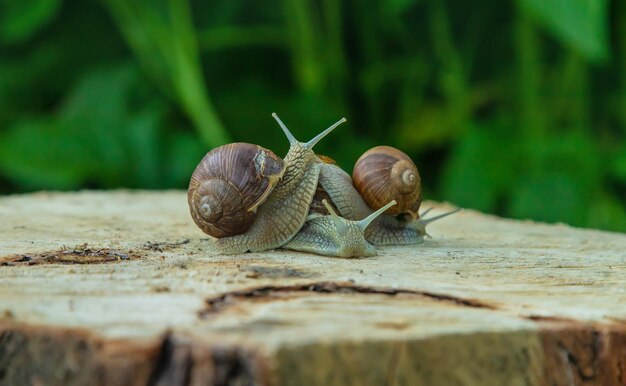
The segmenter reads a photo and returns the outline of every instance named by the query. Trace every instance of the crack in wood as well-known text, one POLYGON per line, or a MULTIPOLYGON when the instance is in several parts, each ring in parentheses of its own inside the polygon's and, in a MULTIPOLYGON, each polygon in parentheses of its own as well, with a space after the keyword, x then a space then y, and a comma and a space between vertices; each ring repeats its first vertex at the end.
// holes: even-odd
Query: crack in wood
POLYGON ((571 318, 552 316, 541 315, 537 315, 531 314, 533 315, 525 315, 521 317, 535 322, 542 323, 573 323, 580 324, 580 321, 571 318))
POLYGON ((405 343, 400 341, 399 343, 395 344, 393 348, 387 368, 387 386, 394 386, 397 384, 398 372, 398 368, 402 355, 403 355, 405 343))
POLYGON ((168 251, 176 248, 180 246, 185 245, 190 243, 190 239, 184 239, 174 242, 155 242, 147 241, 143 246, 144 249, 152 251, 161 252, 168 251))
POLYGON ((136 386, 140 385, 157 386, 175 385, 188 386, 204 385, 219 386, 268 386, 267 359, 255 351, 239 346, 225 346, 219 343, 200 341, 168 331, 161 337, 149 343, 129 340, 110 341, 83 330, 29 326, 0 325, 0 385, 46 384, 51 386, 112 385, 136 386))
POLYGON ((170 333, 167 333, 163 340, 158 355, 156 359, 148 382, 148 386, 158 386, 171 384, 182 385, 188 385, 191 377, 192 362, 190 350, 186 347, 176 346, 170 333))
POLYGON ((591 335, 591 343, 582 345, 590 347, 586 351, 590 351, 590 357, 586 365, 580 360, 570 348, 566 347, 563 342, 559 342, 559 347, 566 353, 568 361, 576 371, 579 377, 583 382, 595 380, 597 371, 596 371, 598 356, 600 349, 601 341, 599 332, 596 330, 592 330, 591 335))
MULTIPOLYGON (((141 255, 132 250, 124 251, 103 247, 89 247, 88 242, 71 248, 65 247, 52 251, 48 251, 36 253, 28 253, 16 254, 0 257, 0 266, 27 266, 45 264, 98 264, 140 259, 141 255)), ((153 252, 162 252, 171 250, 190 243, 190 239, 184 239, 174 242, 146 242, 140 249, 153 252)))
MULTIPOLYGON (((226 346, 168 332, 149 346, 137 346, 137 342, 108 342, 93 334, 77 329, 7 327, 0 329, 0 385, 25 384, 28 379, 45 380, 48 385, 116 384, 161 386, 174 384, 185 386, 206 385, 229 386, 270 385, 270 360, 259 352, 240 345, 226 346)), ((624 359, 626 355, 626 331, 619 324, 608 327, 587 327, 565 324, 558 328, 550 327, 541 330, 545 356, 543 384, 562 385, 576 384, 601 385, 625 385, 624 372, 624 359)), ((400 381, 396 378, 401 359, 407 354, 404 349, 405 342, 394 345, 386 367, 385 379, 388 386, 400 381)))
POLYGON ((221 311, 229 306, 239 299, 248 299, 267 298, 276 293, 295 292, 311 292, 323 294, 360 294, 383 295, 393 296, 400 295, 410 295, 428 298, 453 304, 466 307, 488 309, 494 310, 498 308, 493 305, 488 304, 478 300, 463 298, 445 294, 441 294, 424 291, 383 287, 375 287, 358 285, 347 282, 313 282, 284 286, 264 286, 247 289, 228 292, 215 297, 206 299, 205 302, 207 306, 198 313, 199 317, 204 318, 210 315, 221 311))
POLYGON ((545 356, 544 369, 545 384, 562 385, 578 384, 593 385, 626 385, 626 379, 623 372, 623 362, 626 357, 626 330, 619 324, 602 325, 582 322, 576 324, 567 323, 541 328, 540 335, 545 356))
POLYGON ((262 358, 254 352, 237 347, 225 347, 195 342, 168 332, 164 337, 147 386, 162 386, 171 385, 190 386, 199 385, 228 386, 232 385, 243 386, 264 385, 268 383, 264 380, 262 358))
POLYGON ((214 348, 213 355, 215 367, 215 373, 213 381, 213 385, 218 386, 248 386, 259 385, 268 383, 258 371, 262 361, 256 354, 248 352, 244 354, 239 350, 235 348, 214 348))
POLYGON ((595 377, 595 372, 592 367, 591 374, 585 374, 585 370, 583 369, 581 364, 580 364, 578 359, 568 348, 561 344, 559 346, 565 357, 570 366, 570 369, 573 368, 580 379, 584 381, 592 381, 595 377))
POLYGON ((0 266, 28 266, 44 264, 98 264, 138 259, 142 257, 131 250, 125 252, 118 250, 107 248, 95 248, 89 247, 87 243, 71 248, 66 247, 56 250, 30 254, 18 254, 0 257, 0 266))
POLYGON ((241 271, 246 273, 246 278, 250 278, 254 279, 261 278, 269 278, 273 279, 278 278, 304 278, 312 276, 312 273, 303 269, 284 266, 264 266, 260 265, 240 266, 238 264, 237 268, 241 271))

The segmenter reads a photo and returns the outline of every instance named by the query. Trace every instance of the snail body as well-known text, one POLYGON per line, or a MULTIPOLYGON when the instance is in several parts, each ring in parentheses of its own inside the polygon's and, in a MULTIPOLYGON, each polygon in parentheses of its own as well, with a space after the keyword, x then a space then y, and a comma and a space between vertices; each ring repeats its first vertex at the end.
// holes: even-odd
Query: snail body
POLYGON ((283 248, 329 256, 346 257, 367 257, 376 255, 376 247, 366 240, 364 233, 372 221, 390 207, 396 204, 395 200, 359 221, 348 220, 339 216, 330 205, 326 199, 322 201, 330 215, 311 216, 301 229, 291 241, 286 244, 283 248))
MULTIPOLYGON (((421 187, 418 183, 419 193, 413 195, 414 201, 403 204, 405 209, 399 212, 394 208, 395 215, 387 214, 389 211, 375 219, 369 227, 364 232, 366 240, 375 245, 392 245, 415 244, 421 243, 427 234, 426 229, 427 224, 456 212, 460 209, 427 219, 423 218, 425 211, 421 216, 418 212, 421 201, 421 187)), ((321 167, 319 180, 320 185, 331 199, 332 203, 339 211, 340 215, 347 219, 354 220, 364 218, 382 207, 374 202, 373 208, 369 205, 355 187, 360 184, 366 186, 362 181, 355 181, 344 171, 335 165, 323 163, 321 167)), ((380 185, 393 185, 392 175, 377 178, 387 178, 387 182, 380 185)), ((391 169, 388 164, 386 160, 382 168, 391 169)), ((376 164, 369 163, 369 168, 377 168, 376 164)), ((395 197, 386 193, 385 198, 395 197)), ((394 148, 393 154, 400 151, 394 148)), ((355 173, 356 178, 363 174, 355 173)))
POLYGON ((379 146, 365 152, 356 163, 352 177, 336 165, 330 158, 316 155, 312 150, 315 145, 341 123, 346 122, 343 118, 306 143, 297 141, 277 115, 272 114, 289 140, 289 150, 283 160, 267 149, 253 144, 235 143, 219 147, 207 153, 192 175, 188 192, 188 202, 193 220, 204 232, 214 237, 210 243, 219 253, 228 254, 263 251, 280 247, 323 255, 346 257, 373 256, 376 252, 375 245, 403 244, 420 244, 427 235, 426 225, 461 209, 425 219, 426 212, 419 213, 422 198, 421 181, 417 168, 411 159, 401 151, 387 146, 379 146))
POLYGON ((258 208, 254 222, 246 232, 238 235, 215 239, 214 245, 217 250, 224 254, 232 254, 261 251, 280 247, 293 238, 303 225, 308 215, 309 207, 316 190, 320 169, 320 165, 312 149, 315 144, 340 124, 345 122, 345 117, 306 143, 298 142, 276 114, 272 114, 282 128, 290 143, 290 148, 283 160, 285 168, 281 178, 267 198, 258 208))
POLYGON ((192 218, 198 227, 206 233, 217 238, 237 235, 246 232, 255 220, 256 210, 267 198, 284 173, 285 169, 283 161, 272 152, 260 146, 246 143, 234 143, 219 147, 207 153, 198 165, 192 175, 188 191, 188 202, 192 218))

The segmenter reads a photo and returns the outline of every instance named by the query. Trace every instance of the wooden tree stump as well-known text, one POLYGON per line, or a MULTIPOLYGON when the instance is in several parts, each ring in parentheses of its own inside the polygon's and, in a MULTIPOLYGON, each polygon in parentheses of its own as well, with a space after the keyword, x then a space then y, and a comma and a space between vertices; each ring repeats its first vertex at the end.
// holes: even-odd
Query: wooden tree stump
MULTIPOLYGON (((379 256, 360 259, 330 258, 282 250, 233 256, 219 256, 209 249, 206 236, 191 223, 184 192, 114 192, 44 193, 0 198, 0 385, 508 385, 626 385, 626 235, 502 219, 467 210, 430 226, 433 237, 420 246, 381 247, 379 256)), ((451 207, 427 202, 440 212, 451 207)))

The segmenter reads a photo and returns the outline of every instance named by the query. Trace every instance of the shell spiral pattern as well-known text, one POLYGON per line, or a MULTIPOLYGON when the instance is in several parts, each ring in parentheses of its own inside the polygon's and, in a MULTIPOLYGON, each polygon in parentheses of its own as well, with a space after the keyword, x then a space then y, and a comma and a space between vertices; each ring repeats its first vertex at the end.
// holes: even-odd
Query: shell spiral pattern
POLYGON ((245 143, 233 143, 216 148, 206 154, 193 173, 190 182, 188 192, 188 202, 192 218, 198 227, 211 236, 219 238, 241 234, 248 230, 254 221, 257 207, 263 203, 284 173, 284 165, 282 160, 269 150, 257 145, 245 143))

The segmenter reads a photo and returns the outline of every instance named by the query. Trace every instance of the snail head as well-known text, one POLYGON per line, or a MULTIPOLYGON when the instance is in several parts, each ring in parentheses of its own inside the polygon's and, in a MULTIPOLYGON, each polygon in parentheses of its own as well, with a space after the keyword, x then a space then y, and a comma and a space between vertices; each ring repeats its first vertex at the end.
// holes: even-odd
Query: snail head
POLYGON ((297 140, 278 116, 276 113, 272 113, 272 117, 276 120, 286 136, 290 144, 290 149, 285 159, 292 157, 296 158, 300 157, 304 157, 307 155, 314 155, 312 149, 319 141, 341 124, 347 121, 345 117, 341 119, 319 134, 309 141, 307 142, 301 142, 297 140))

